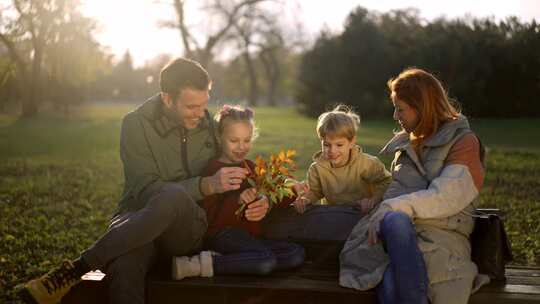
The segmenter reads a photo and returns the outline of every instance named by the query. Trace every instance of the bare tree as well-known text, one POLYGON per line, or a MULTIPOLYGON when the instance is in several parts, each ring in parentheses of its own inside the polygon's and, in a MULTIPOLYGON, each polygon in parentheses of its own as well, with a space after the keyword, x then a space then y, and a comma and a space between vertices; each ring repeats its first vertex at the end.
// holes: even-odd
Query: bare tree
POLYGON ((276 93, 279 80, 281 76, 281 71, 280 62, 278 58, 278 53, 282 48, 282 44, 276 44, 272 43, 262 47, 259 57, 263 65, 264 69, 268 82, 267 101, 270 106, 277 106, 276 97, 276 93))
POLYGON ((14 89, 13 88, 15 69, 13 62, 6 58, 2 58, 4 54, 3 55, 0 48, 0 112, 4 112, 6 110, 8 101, 13 94, 14 89))
POLYGON ((281 67, 286 59, 280 56, 287 53, 286 49, 291 49, 302 41, 298 39, 297 34, 302 28, 301 23, 296 24, 295 29, 289 32, 289 37, 285 37, 286 31, 286 27, 282 21, 284 12, 283 4, 274 6, 272 10, 268 8, 260 7, 255 7, 246 12, 246 15, 234 24, 235 30, 232 38, 239 42, 240 47, 249 79, 249 100, 250 104, 255 105, 260 98, 259 93, 259 76, 266 78, 267 88, 266 98, 269 105, 276 106, 276 94, 280 79, 282 75, 281 67), (262 72, 258 71, 257 66, 262 64, 262 72))
POLYGON ((197 59, 203 66, 207 66, 213 60, 216 47, 230 38, 229 35, 233 29, 234 25, 243 16, 247 16, 246 11, 252 9, 256 6, 264 2, 268 2, 273 0, 210 0, 204 1, 201 10, 205 12, 209 20, 215 22, 214 27, 214 31, 205 33, 204 39, 196 39, 193 27, 188 25, 188 21, 186 17, 185 8, 186 0, 173 0, 173 3, 177 19, 173 22, 166 22, 162 25, 175 28, 179 30, 186 57, 197 59))
MULTIPOLYGON (((61 45, 68 35, 66 34, 84 30, 87 36, 94 25, 88 24, 81 27, 88 19, 80 15, 77 9, 79 4, 79 0, 13 0, 0 2, 0 40, 6 48, 10 58, 15 63, 18 86, 22 100, 22 114, 24 118, 36 115, 38 111, 39 102, 43 100, 43 81, 48 78, 47 71, 44 67, 47 59, 47 52, 56 45, 61 45)), ((66 47, 73 53, 74 45, 66 47)))
POLYGON ((285 10, 285 1, 279 0, 204 0, 199 10, 204 14, 206 22, 204 29, 188 23, 186 16, 186 0, 173 0, 177 20, 162 25, 178 29, 184 49, 185 56, 196 59, 204 66, 208 67, 213 61, 217 54, 216 50, 238 51, 237 56, 241 57, 248 79, 248 87, 247 100, 252 105, 256 105, 260 99, 262 79, 268 84, 268 90, 265 94, 269 104, 275 105, 276 101, 276 94, 282 74, 281 67, 283 60, 280 56, 280 52, 296 43, 296 38, 286 43, 284 37, 286 32, 295 32, 300 28, 297 23, 292 30, 287 28, 285 21, 281 20, 285 10))
POLYGON ((46 42, 50 39, 54 26, 54 20, 58 13, 64 9, 65 1, 45 0, 47 1, 31 0, 13 0, 10 5, 1 8, 0 23, 0 39, 6 47, 11 58, 17 67, 17 72, 20 79, 20 91, 24 93, 23 98, 23 116, 34 116, 37 112, 37 104, 36 97, 39 96, 39 92, 42 68, 42 63, 46 42))
POLYGON ((256 106, 259 98, 259 89, 258 76, 255 59, 253 58, 254 54, 250 49, 257 45, 258 45, 256 35, 260 30, 259 18, 264 17, 261 10, 257 10, 257 8, 253 8, 252 10, 247 10, 241 20, 234 23, 235 32, 231 34, 231 38, 236 40, 241 50, 241 56, 245 64, 249 78, 249 84, 248 101, 251 106, 256 106))
POLYGON ((41 97, 52 103, 57 110, 62 109, 65 114, 69 113, 70 107, 82 103, 85 98, 89 84, 95 82, 100 74, 110 67, 109 57, 102 52, 100 44, 94 39, 93 32, 95 25, 95 21, 82 15, 76 11, 70 10, 70 19, 58 24, 54 31, 54 35, 47 45, 43 65, 45 86, 42 91, 41 97))

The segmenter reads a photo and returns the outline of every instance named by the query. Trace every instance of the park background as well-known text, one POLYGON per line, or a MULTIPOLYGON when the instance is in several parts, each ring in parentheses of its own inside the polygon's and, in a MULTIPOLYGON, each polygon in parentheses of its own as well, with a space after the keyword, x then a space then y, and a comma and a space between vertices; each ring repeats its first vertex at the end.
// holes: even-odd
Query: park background
MULTIPOLYGON (((459 105, 488 150, 486 182, 479 199, 480 206, 502 209, 517 265, 540 266, 540 24, 540 6, 534 1, 459 1, 439 6, 423 1, 379 1, 381 6, 372 1, 337 1, 323 5, 307 1, 248 0, 156 1, 0 0, 0 302, 15 302, 13 287, 46 271, 65 259, 73 258, 103 233, 120 196, 123 180, 119 152, 119 130, 122 117, 158 91, 159 69, 174 56, 186 56, 200 61, 209 71, 214 81, 210 109, 226 103, 238 103, 254 107, 260 132, 250 157, 292 148, 297 150, 298 178, 302 178, 314 152, 320 147, 314 130, 317 116, 338 102, 353 106, 363 119, 357 142, 368 152, 375 155, 398 127, 391 119, 392 108, 387 96, 386 81, 406 67, 415 66, 430 70, 443 80, 450 95, 459 105)), ((389 166, 389 157, 380 157, 389 166)))

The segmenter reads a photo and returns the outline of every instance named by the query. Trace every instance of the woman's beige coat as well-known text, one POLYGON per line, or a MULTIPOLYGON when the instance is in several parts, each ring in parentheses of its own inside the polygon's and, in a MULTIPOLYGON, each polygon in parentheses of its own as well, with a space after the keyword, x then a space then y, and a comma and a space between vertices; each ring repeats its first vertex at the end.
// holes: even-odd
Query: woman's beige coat
MULTIPOLYGON (((430 284, 428 293, 431 303, 466 303, 472 290, 474 280, 477 275, 477 268, 470 258, 470 247, 469 236, 473 228, 473 218, 466 213, 474 211, 473 200, 479 195, 467 166, 456 164, 447 165, 445 161, 452 146, 463 136, 471 133, 466 117, 462 116, 457 120, 444 124, 436 134, 425 141, 422 155, 420 159, 410 144, 408 134, 402 133, 395 136, 383 149, 382 153, 393 153, 395 157, 391 168, 393 180, 387 191, 379 208, 383 209, 403 212, 409 215, 413 221, 417 232, 418 244, 426 262, 430 284)), ((367 233, 370 217, 378 211, 374 210, 355 226, 344 247, 340 256, 340 285, 361 290, 373 288, 380 282, 389 260, 380 243, 373 246, 367 245, 367 233)))

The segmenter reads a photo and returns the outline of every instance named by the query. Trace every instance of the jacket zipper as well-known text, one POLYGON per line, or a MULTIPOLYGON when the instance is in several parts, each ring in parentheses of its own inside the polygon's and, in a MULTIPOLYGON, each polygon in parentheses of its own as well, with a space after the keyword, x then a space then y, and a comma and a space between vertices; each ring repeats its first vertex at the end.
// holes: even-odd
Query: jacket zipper
POLYGON ((187 138, 185 134, 185 130, 182 130, 181 147, 181 154, 184 167, 188 175, 188 179, 189 178, 193 177, 188 164, 187 143, 187 138))

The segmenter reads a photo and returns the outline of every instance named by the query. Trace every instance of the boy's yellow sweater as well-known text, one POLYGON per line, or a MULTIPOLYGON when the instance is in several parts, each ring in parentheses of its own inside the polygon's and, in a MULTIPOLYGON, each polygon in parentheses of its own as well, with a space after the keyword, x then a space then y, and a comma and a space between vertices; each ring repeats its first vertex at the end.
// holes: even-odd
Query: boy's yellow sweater
POLYGON ((307 174, 307 180, 309 184, 310 190, 305 196, 310 203, 319 204, 352 204, 363 198, 374 198, 379 202, 391 181, 391 174, 386 169, 383 163, 376 157, 362 152, 361 147, 357 146, 351 149, 349 160, 345 165, 339 167, 332 167, 329 161, 323 158, 321 150, 313 156, 314 162, 311 164, 307 174))

